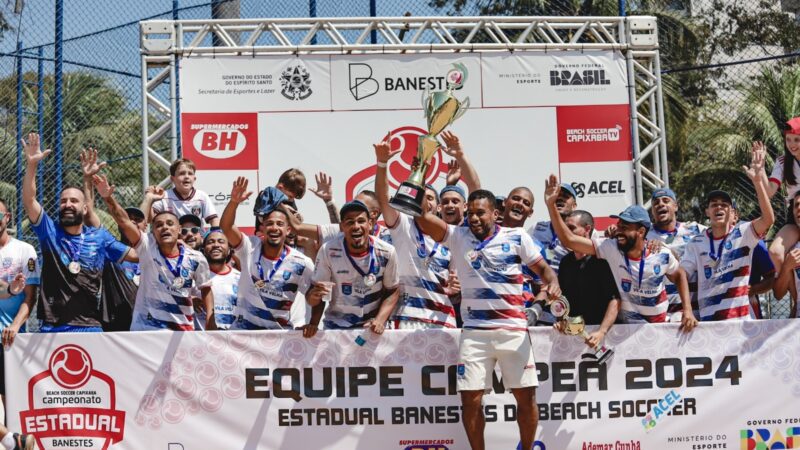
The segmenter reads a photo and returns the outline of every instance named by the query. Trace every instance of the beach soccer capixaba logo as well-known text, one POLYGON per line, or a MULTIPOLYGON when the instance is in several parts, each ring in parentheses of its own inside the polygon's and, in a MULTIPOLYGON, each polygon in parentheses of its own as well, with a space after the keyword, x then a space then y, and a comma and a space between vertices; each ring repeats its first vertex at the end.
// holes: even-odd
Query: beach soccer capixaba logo
POLYGON ((125 411, 116 410, 116 393, 114 380, 106 374, 95 369, 90 356, 86 350, 76 345, 68 344, 57 348, 50 356, 48 369, 32 377, 28 383, 28 409, 20 412, 22 432, 34 435, 40 450, 55 450, 81 448, 107 449, 111 445, 124 439, 125 411))

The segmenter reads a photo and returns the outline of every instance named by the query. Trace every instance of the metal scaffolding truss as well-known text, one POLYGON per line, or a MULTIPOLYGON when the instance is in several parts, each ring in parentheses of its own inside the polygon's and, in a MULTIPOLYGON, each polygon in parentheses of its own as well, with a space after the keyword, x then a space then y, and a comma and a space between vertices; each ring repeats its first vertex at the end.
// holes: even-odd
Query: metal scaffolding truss
MULTIPOLYGON (((613 17, 534 17, 500 16, 496 17, 386 17, 364 18, 306 18, 152 21, 140 22, 140 44, 142 64, 142 136, 144 186, 149 184, 150 162, 166 167, 171 162, 154 147, 165 138, 169 140, 169 154, 172 160, 178 156, 179 118, 177 62, 179 58, 197 55, 329 54, 471 52, 572 50, 615 50, 625 54, 627 63, 636 194, 637 203, 643 203, 643 186, 652 189, 668 185, 665 132, 656 18, 647 16, 613 17)), ((165 185, 170 181, 166 179, 160 182, 165 185)))

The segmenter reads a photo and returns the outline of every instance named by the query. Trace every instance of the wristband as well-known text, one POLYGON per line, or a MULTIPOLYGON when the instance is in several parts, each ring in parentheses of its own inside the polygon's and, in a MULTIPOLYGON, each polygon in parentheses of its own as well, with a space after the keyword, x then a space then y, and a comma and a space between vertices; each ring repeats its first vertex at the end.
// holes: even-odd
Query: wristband
POLYGON ((385 168, 387 167, 387 163, 385 162, 381 162, 379 161, 376 163, 377 167, 381 168, 385 168))
POLYGON ((325 205, 331 207, 335 206, 333 199, 332 199, 325 202, 325 205))

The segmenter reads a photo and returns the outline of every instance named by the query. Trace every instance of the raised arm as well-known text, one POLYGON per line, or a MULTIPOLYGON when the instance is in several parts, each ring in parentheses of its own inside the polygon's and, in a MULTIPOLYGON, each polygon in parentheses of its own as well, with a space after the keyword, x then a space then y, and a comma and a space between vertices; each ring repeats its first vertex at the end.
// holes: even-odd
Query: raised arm
POLYGON ((764 168, 766 153, 764 147, 754 145, 751 157, 751 163, 749 167, 743 166, 744 171, 753 184, 755 188, 761 213, 760 217, 757 218, 752 221, 753 230, 760 236, 768 232, 775 220, 774 212, 769 197, 767 190, 766 175, 764 168))
POLYGON ((437 242, 443 242, 447 234, 448 226, 442 219, 430 212, 426 212, 417 219, 417 223, 424 234, 428 235, 437 242))
POLYGON ((562 244, 566 247, 576 252, 593 255, 596 255, 596 250, 591 239, 576 235, 570 231, 557 209, 556 204, 560 191, 560 185, 556 176, 551 174, 549 178, 545 183, 545 192, 544 197, 548 210, 553 228, 562 244))
POLYGON ((95 211, 94 195, 93 176, 100 172, 107 164, 106 162, 97 163, 98 154, 97 150, 91 147, 80 152, 80 161, 83 177, 83 183, 82 187, 86 200, 87 212, 84 218, 84 223, 90 226, 97 227, 101 227, 101 222, 95 211))
POLYGON ((162 199, 166 196, 166 192, 161 186, 149 186, 145 191, 144 197, 140 206, 141 211, 145 214, 145 222, 149 224, 152 222, 153 214, 152 207, 155 202, 162 199))
POLYGON ((332 178, 324 172, 320 172, 314 176, 317 185, 316 189, 308 189, 324 202, 329 215, 329 218, 332 224, 339 224, 338 209, 333 197, 332 182, 332 178))
POLYGON ((22 189, 22 196, 23 206, 30 221, 33 223, 38 220, 42 212, 42 207, 36 199, 36 174, 38 165, 46 156, 50 154, 51 150, 41 151, 39 134, 34 133, 29 133, 27 141, 22 139, 22 144, 24 149, 26 160, 26 169, 23 180, 22 189))
POLYGON ((376 169, 375 191, 383 216, 385 222, 388 227, 392 228, 396 225, 399 218, 399 213, 389 204, 389 188, 387 178, 387 163, 392 157, 401 151, 400 149, 394 150, 391 149, 391 134, 387 134, 386 138, 382 142, 373 145, 376 157, 376 169))
POLYGON ((252 191, 247 191, 249 180, 244 177, 237 177, 233 184, 231 191, 231 197, 223 212, 219 225, 229 242, 230 248, 236 248, 242 243, 243 235, 235 224, 236 212, 238 206, 252 195, 252 191))
POLYGON ((114 199, 113 194, 115 187, 114 185, 109 185, 107 178, 101 175, 93 175, 93 183, 99 194, 104 200, 111 215, 119 226, 121 232, 130 243, 134 246, 138 243, 141 237, 141 233, 135 223, 131 221, 123 207, 114 199))
POLYGON ((441 134, 447 148, 442 149, 456 160, 460 167, 463 179, 470 193, 471 192, 481 188, 481 183, 477 172, 466 155, 461 146, 459 138, 453 133, 449 131, 445 131, 441 134))
POLYGON ((296 212, 290 207, 284 204, 282 204, 277 207, 286 213, 290 227, 294 230, 297 235, 310 239, 316 240, 318 237, 317 225, 304 223, 297 217, 296 212))
POLYGON ((785 296, 787 292, 791 292, 794 298, 795 283, 794 276, 795 270, 800 264, 800 249, 793 249, 787 253, 779 274, 775 281, 773 288, 774 295, 776 299, 781 299, 785 296))

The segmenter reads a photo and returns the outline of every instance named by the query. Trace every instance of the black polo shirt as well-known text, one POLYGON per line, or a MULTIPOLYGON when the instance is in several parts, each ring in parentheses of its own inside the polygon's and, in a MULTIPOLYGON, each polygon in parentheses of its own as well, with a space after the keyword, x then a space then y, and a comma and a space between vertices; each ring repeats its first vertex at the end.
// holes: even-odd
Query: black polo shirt
POLYGON ((600 325, 609 303, 611 299, 620 297, 616 284, 607 262, 594 256, 586 256, 580 260, 576 260, 574 252, 569 252, 560 262, 558 274, 559 283, 563 294, 570 302, 570 316, 574 317, 580 315, 584 317, 586 325, 600 325))

